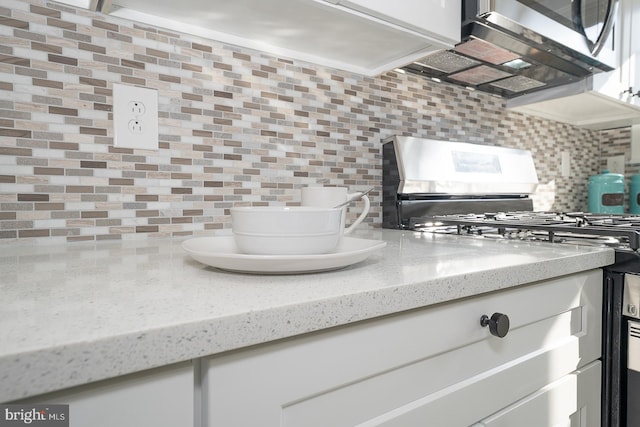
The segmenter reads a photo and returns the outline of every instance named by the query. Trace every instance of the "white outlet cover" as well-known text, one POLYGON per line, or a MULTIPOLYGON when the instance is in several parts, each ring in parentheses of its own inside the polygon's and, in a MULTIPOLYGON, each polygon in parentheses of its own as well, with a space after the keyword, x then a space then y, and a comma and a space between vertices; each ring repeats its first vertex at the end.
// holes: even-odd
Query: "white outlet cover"
POLYGON ((612 156, 607 158, 607 169, 612 173, 624 174, 625 170, 625 158, 623 154, 618 156, 612 156))
POLYGON ((158 139, 158 95, 155 89, 144 88, 114 83, 113 88, 113 113, 114 147, 153 150, 158 150, 159 146, 158 139), (132 123, 137 124, 132 127, 132 123))
POLYGON ((564 152, 561 152, 561 176, 564 177, 570 177, 571 173, 571 171, 570 152, 566 151, 562 151, 564 152))

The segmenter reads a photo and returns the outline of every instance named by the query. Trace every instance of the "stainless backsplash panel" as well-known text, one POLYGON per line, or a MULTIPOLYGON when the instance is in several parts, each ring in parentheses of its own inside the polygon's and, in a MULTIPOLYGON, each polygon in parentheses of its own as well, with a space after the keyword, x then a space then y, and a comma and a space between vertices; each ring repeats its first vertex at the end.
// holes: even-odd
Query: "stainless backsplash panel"
POLYGON ((394 136, 385 140, 383 144, 391 144, 394 149, 399 178, 398 193, 407 194, 437 194, 471 196, 504 195, 529 195, 535 192, 538 182, 535 166, 530 151, 526 150, 460 142, 411 137, 394 136))

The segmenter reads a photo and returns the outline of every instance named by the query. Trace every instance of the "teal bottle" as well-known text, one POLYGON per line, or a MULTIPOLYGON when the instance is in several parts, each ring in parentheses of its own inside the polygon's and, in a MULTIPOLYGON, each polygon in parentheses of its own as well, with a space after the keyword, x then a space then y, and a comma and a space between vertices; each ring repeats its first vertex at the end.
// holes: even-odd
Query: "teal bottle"
POLYGON ((640 175, 632 175, 630 179, 629 203, 630 207, 630 213, 635 214, 640 214, 640 175))
POLYGON ((621 174, 610 173, 608 170, 604 170, 602 174, 589 177, 588 188, 588 209, 590 213, 613 214, 624 214, 624 176, 621 174))

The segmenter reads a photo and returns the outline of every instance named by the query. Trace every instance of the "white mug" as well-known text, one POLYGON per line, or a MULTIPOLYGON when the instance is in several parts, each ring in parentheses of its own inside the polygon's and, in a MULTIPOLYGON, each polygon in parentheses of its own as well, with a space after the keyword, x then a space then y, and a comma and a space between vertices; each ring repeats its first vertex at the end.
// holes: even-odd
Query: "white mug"
MULTIPOLYGON (((360 193, 348 193, 348 189, 344 187, 328 187, 319 186, 315 187, 303 187, 301 190, 301 206, 326 207, 334 207, 344 202, 360 193)), ((349 234, 362 222, 368 213, 370 208, 370 200, 365 194, 361 199, 364 203, 363 211, 354 222, 350 226, 345 228, 344 234, 349 234)), ((344 228, 346 211, 346 207, 343 211, 342 223, 344 228)))

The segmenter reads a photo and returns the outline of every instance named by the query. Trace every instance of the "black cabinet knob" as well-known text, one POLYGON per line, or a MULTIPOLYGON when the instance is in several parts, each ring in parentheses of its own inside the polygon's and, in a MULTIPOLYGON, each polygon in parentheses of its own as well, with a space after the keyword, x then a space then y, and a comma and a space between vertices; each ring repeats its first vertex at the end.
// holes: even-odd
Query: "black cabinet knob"
POLYGON ((481 326, 485 327, 488 326, 491 334, 497 337, 502 338, 506 336, 509 330, 510 325, 508 316, 504 314, 500 313, 495 313, 490 317, 484 314, 481 318, 480 321, 481 326))

